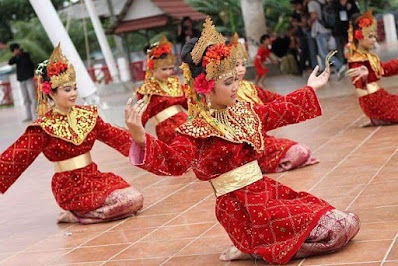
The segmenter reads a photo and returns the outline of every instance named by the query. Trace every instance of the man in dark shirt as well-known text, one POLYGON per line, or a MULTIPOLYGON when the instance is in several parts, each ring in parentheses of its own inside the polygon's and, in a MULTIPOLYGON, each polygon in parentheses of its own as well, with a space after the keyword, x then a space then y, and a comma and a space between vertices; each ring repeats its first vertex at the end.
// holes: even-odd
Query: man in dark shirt
POLYGON ((17 43, 10 44, 10 49, 14 56, 9 60, 9 65, 17 64, 16 65, 17 79, 20 84, 22 98, 26 116, 23 122, 31 121, 36 118, 36 104, 37 100, 36 93, 34 86, 33 78, 34 74, 34 65, 30 57, 29 53, 23 51, 17 43))
POLYGON ((349 22, 354 14, 359 13, 360 11, 355 1, 353 0, 334 0, 334 4, 337 12, 337 18, 335 27, 333 29, 333 35, 336 40, 336 44, 338 52, 337 56, 341 61, 345 61, 344 54, 344 47, 348 40, 348 34, 349 22))

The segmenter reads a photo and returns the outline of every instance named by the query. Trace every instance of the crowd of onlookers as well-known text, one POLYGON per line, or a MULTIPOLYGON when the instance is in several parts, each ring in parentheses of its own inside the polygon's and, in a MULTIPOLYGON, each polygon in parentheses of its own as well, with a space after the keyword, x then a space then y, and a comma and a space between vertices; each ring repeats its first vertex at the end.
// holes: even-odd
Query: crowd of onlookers
MULTIPOLYGON (((342 77, 346 69, 345 65, 346 61, 344 54, 344 47, 348 40, 348 33, 349 23, 353 15, 360 12, 357 1, 353 0, 291 0, 294 11, 290 18, 290 27, 285 35, 276 37, 272 42, 271 49, 272 53, 279 59, 281 71, 287 74, 300 74, 307 69, 313 68, 319 64, 322 71, 325 68, 324 63, 325 58, 330 50, 338 50, 337 54, 332 60, 334 66, 337 70, 340 78, 342 77)), ((259 60, 263 55, 263 51, 259 50, 259 54, 255 60, 259 60)), ((260 41, 262 46, 264 38, 270 38, 265 34, 260 41)))

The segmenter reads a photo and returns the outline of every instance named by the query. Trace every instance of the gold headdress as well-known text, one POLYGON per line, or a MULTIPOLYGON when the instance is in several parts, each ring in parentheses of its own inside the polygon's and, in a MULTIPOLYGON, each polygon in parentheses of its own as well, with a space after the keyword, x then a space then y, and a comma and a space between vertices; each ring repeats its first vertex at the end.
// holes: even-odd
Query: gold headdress
MULTIPOLYGON (((370 37, 368 36, 373 35, 377 36, 377 20, 374 18, 372 9, 370 9, 360 16, 355 20, 355 24, 357 24, 360 29, 361 29, 363 37, 370 37)), ((354 36, 355 38, 355 34, 354 32, 354 36)))
POLYGON ((242 45, 239 41, 239 37, 237 33, 235 33, 231 39, 230 41, 230 45, 235 45, 237 48, 237 56, 236 54, 237 59, 240 59, 249 60, 249 56, 246 49, 243 44, 242 45))
POLYGON ((215 80, 223 78, 225 76, 230 75, 235 71, 236 53, 236 47, 227 46, 225 43, 225 39, 221 34, 216 31, 215 27, 212 23, 210 17, 207 17, 200 37, 191 52, 192 59, 195 65, 201 64, 201 65, 206 71, 198 76, 194 79, 187 63, 183 63, 180 68, 183 69, 185 84, 185 95, 188 100, 188 110, 189 120, 198 117, 203 119, 209 124, 223 135, 228 135, 230 130, 210 115, 210 109, 207 104, 205 95, 214 87, 215 80))
POLYGON ((353 39, 360 40, 364 38, 372 35, 377 37, 377 21, 373 14, 373 10, 371 9, 366 12, 360 16, 354 21, 354 26, 351 22, 348 32, 348 45, 347 43, 348 53, 347 57, 350 62, 361 61, 369 61, 371 67, 377 77, 379 78, 385 73, 380 63, 379 57, 369 51, 359 51, 353 39))
POLYGON ((152 71, 157 68, 160 68, 166 66, 175 65, 176 63, 176 58, 172 52, 172 44, 168 41, 166 36, 163 36, 159 42, 153 44, 150 49, 147 50, 147 66, 148 70, 147 73, 147 77, 153 76, 152 75, 152 71))
POLYGON ((53 88, 68 86, 76 84, 76 74, 73 65, 68 65, 68 60, 63 54, 59 43, 53 52, 48 62, 47 69, 47 75, 50 79, 52 89, 53 88))
POLYGON ((66 57, 62 53, 59 43, 54 50, 49 60, 46 60, 39 64, 36 71, 37 91, 37 112, 39 117, 43 116, 49 109, 48 96, 51 90, 60 87, 68 86, 72 86, 76 84, 76 74, 73 65, 69 65, 66 57))

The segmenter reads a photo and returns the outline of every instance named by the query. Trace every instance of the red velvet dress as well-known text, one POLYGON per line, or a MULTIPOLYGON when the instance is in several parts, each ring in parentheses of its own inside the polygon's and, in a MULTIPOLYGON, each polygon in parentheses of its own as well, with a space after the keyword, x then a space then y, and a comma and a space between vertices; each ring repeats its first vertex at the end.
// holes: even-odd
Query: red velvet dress
POLYGON ((365 66, 369 69, 369 74, 367 80, 365 81, 361 79, 357 81, 354 85, 356 89, 364 90, 366 93, 367 89, 371 94, 359 97, 359 103, 366 116, 373 120, 379 120, 379 122, 392 123, 398 123, 398 95, 390 94, 382 88, 373 93, 370 86, 375 84, 375 82, 380 82, 381 77, 389 77, 398 74, 398 59, 392 60, 385 63, 381 62, 377 55, 369 52, 365 53, 355 52, 349 61, 349 69, 365 66))
POLYGON ((266 62, 267 58, 269 58, 271 54, 271 50, 262 46, 258 49, 258 50, 257 54, 254 60, 254 65, 256 69, 258 76, 260 76, 260 77, 267 74, 268 73, 268 69, 262 66, 262 63, 266 62))
MULTIPOLYGON (((66 160, 89 152, 97 139, 122 153, 124 156, 128 156, 131 143, 131 135, 127 132, 114 127, 102 120, 98 115, 97 108, 90 106, 74 106, 73 110, 76 120, 75 130, 69 125, 67 116, 51 110, 27 128, 24 134, 0 156, 0 192, 4 193, 34 161, 41 151, 49 161, 54 162, 66 160)), ((71 171, 55 173, 52 180, 52 192, 58 204, 62 209, 75 211, 83 214, 101 207, 109 194, 118 189, 130 187, 128 183, 120 177, 112 173, 103 173, 99 171, 96 164, 92 162, 86 167, 71 171)))
MULTIPOLYGON (((229 123, 240 132, 240 136, 229 140, 221 135, 202 119, 196 118, 186 123, 178 129, 179 134, 170 146, 147 134, 145 153, 136 156, 137 149, 133 145, 130 154, 130 160, 134 165, 158 175, 165 175, 174 176, 181 175, 192 169, 199 180, 208 181, 221 175, 260 158, 264 147, 264 140, 263 136, 267 131, 290 124, 298 123, 321 115, 321 109, 314 91, 309 87, 305 87, 266 105, 253 106, 252 104, 239 102, 233 107, 228 108, 231 118, 229 123)), ((302 245, 323 214, 329 210, 334 209, 328 203, 305 192, 297 192, 275 181, 264 176, 264 178, 242 188, 217 197, 216 202, 216 217, 225 230, 236 247, 246 253, 259 255, 268 262, 276 264, 286 263, 292 258, 302 245)))
MULTIPOLYGON (((171 106, 181 106, 187 110, 187 101, 185 97, 178 77, 170 77, 167 82, 163 83, 153 78, 146 79, 144 84, 138 89, 137 98, 141 99, 145 94, 150 95, 150 101, 148 106, 142 117, 142 124, 145 126, 149 119, 150 119, 171 106)), ((166 143, 171 143, 176 135, 175 130, 181 125, 187 121, 187 113, 181 111, 156 125, 156 132, 158 139, 159 139, 166 143)))
MULTIPOLYGON (((282 159, 291 147, 298 143, 288 139, 278 138, 265 134, 265 148, 263 154, 259 160, 259 164, 261 169, 263 173, 274 173, 276 170, 282 159)), ((254 104, 260 105, 269 103, 283 96, 279 94, 273 92, 267 91, 256 85, 251 82, 244 80, 239 81, 238 98, 241 101, 250 102, 254 104)))

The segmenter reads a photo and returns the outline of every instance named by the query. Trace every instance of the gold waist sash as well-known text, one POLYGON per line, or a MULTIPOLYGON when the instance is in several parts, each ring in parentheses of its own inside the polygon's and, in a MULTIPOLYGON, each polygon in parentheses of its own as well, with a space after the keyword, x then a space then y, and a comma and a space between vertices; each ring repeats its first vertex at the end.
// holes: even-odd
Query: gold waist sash
POLYGON ((251 184, 263 178, 261 170, 258 164, 257 160, 256 160, 223 174, 216 178, 209 180, 214 190, 217 197, 239 189, 246 186, 251 184))
POLYGON ((366 90, 358 88, 356 88, 356 92, 358 96, 358 97, 362 97, 376 92, 381 89, 381 85, 380 82, 374 82, 367 84, 367 88, 366 90))
POLYGON ((91 156, 89 152, 84 154, 83 154, 66 160, 54 162, 55 170, 57 172, 63 172, 70 171, 86 167, 88 165, 93 162, 92 161, 91 156))
POLYGON ((173 116, 183 111, 183 108, 179 105, 175 105, 171 106, 158 113, 157 115, 153 116, 152 120, 155 125, 155 126, 173 116))

